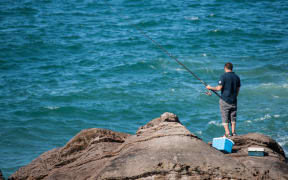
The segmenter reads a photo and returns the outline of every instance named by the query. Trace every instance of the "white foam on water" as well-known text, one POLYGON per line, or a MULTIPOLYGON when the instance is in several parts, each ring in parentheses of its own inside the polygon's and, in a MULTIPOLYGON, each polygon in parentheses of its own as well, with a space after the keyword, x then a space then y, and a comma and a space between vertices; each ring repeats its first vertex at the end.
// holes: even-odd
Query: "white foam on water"
POLYGON ((155 69, 156 69, 156 67, 152 65, 150 65, 150 68, 155 69))
POLYGON ((279 118, 281 116, 277 114, 272 116, 275 118, 279 118))
POLYGON ((198 21, 199 19, 199 17, 197 16, 194 16, 190 17, 184 17, 188 20, 193 21, 198 21))
MULTIPOLYGON (((286 145, 287 147, 288 141, 288 136, 281 136, 283 137, 276 138, 276 140, 283 149, 284 151, 284 146, 286 145)), ((287 154, 288 153, 286 149, 285 153, 287 154)))
POLYGON ((217 29, 213 29, 215 30, 211 30, 211 32, 218 32, 220 30, 217 29))
MULTIPOLYGON (((278 114, 273 115, 267 114, 266 113, 263 117, 257 118, 254 120, 253 119, 254 122, 268 120, 266 119, 276 118, 280 118, 280 115, 278 114)), ((250 123, 253 121, 249 120, 245 122, 250 123)))
POLYGON ((287 88, 288 90, 288 84, 282 84, 283 89, 284 88, 287 88))
POLYGON ((184 71, 186 70, 179 68, 174 69, 177 71, 184 71))
POLYGON ((288 84, 284 83, 286 84, 282 84, 270 83, 263 83, 261 84, 257 87, 266 88, 281 88, 288 89, 288 84))
POLYGON ((263 83, 259 85, 263 87, 268 87, 276 85, 273 83, 263 83))
POLYGON ((282 141, 278 140, 277 142, 278 142, 281 147, 283 147, 287 142, 288 144, 288 141, 282 141))
POLYGON ((211 125, 215 125, 221 127, 222 127, 222 123, 217 121, 211 121, 207 124, 211 125))
POLYGON ((214 73, 213 69, 205 67, 206 72, 209 73, 214 73))
POLYGON ((43 108, 46 108, 44 109, 55 110, 60 108, 61 107, 53 106, 48 106, 43 108))
POLYGON ((284 149, 285 144, 287 147, 288 141, 288 140, 284 141, 282 141, 282 142, 278 140, 279 141, 276 140, 282 148, 283 149, 286 156, 287 157, 288 156, 288 152, 287 149, 284 149))
POLYGON ((265 116, 260 118, 260 120, 264 120, 272 118, 271 117, 271 115, 267 114, 265 116))
POLYGON ((263 117, 257 118, 254 120, 255 122, 259 121, 263 121, 267 119, 270 119, 271 117, 271 115, 269 114, 265 114, 263 117))

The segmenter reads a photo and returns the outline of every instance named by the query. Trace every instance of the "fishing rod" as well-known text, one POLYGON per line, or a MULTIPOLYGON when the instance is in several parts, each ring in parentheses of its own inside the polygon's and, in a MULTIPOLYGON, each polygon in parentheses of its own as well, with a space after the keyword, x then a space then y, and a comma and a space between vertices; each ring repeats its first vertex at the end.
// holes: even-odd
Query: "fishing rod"
MULTIPOLYGON (((157 42, 154 40, 146 33, 140 29, 136 26, 134 26, 140 33, 148 39, 152 41, 155 46, 157 47, 174 60, 186 70, 191 74, 198 80, 206 87, 208 84, 201 79, 194 73, 185 65, 174 56, 162 46, 157 42)), ((221 97, 216 91, 212 90, 210 90, 214 93, 220 98, 221 98, 221 97)))
MULTIPOLYGON (((135 25, 133 24, 132 24, 135 28, 137 30, 145 37, 150 40, 153 44, 161 50, 171 58, 174 60, 186 70, 191 74, 198 80, 206 87, 208 84, 202 80, 194 73, 185 65, 174 56, 162 46, 157 42, 153 39, 146 33, 135 25)), ((217 91, 212 90, 209 90, 211 91, 220 98, 222 97, 216 92, 217 91)), ((211 95, 208 89, 208 91, 207 95, 211 95)), ((107 4, 106 5, 110 7, 106 1, 103 1, 107 4)))

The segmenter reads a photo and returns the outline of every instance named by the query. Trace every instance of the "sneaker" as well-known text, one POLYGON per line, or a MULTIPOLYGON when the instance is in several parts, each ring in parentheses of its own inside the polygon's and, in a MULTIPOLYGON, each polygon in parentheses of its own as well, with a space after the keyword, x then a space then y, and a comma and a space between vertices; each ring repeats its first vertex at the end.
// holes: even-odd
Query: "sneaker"
POLYGON ((223 137, 226 138, 230 137, 232 135, 228 134, 224 134, 223 137))

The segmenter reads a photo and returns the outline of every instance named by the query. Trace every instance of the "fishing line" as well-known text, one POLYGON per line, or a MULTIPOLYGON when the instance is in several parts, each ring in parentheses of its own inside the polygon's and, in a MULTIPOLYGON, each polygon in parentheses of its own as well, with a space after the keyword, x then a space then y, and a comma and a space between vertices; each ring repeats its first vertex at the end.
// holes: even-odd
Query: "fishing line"
MULTIPOLYGON (((181 62, 174 56, 162 46, 157 42, 153 39, 146 33, 141 29, 136 26, 137 25, 132 24, 132 26, 134 26, 136 30, 138 30, 142 35, 148 39, 157 47, 163 52, 168 55, 168 56, 174 60, 186 70, 198 80, 206 87, 208 84, 201 79, 194 73, 185 65, 181 62)), ((211 91, 215 94, 220 98, 221 98, 221 97, 216 91, 212 90, 211 91)), ((105 1, 104 1, 108 7, 109 6, 112 10, 113 8, 105 1)), ((210 95, 211 95, 211 93, 209 91, 205 94, 210 95)))

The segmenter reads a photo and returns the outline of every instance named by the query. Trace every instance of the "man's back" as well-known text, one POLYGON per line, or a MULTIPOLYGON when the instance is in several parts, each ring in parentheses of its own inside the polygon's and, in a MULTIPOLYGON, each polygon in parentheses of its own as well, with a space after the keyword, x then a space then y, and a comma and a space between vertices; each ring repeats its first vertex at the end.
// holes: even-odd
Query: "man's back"
POLYGON ((222 85, 221 94, 221 98, 226 102, 230 104, 237 104, 237 99, 238 91, 241 85, 240 79, 238 75, 237 75, 233 72, 225 72, 221 77, 219 83, 219 85, 222 85))

